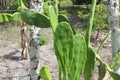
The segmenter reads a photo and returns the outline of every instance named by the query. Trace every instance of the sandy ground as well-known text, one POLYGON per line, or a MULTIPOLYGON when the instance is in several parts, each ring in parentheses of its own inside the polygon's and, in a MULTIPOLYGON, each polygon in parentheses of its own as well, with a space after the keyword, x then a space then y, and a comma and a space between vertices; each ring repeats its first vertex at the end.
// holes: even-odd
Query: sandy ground
MULTIPOLYGON (((3 38, 6 36, 2 34, 5 34, 4 30, 0 29, 1 33, 0 31, 0 40, 1 44, 3 42, 5 43, 0 46, 0 80, 29 80, 29 60, 21 60, 20 57, 21 52, 20 41, 20 37, 15 38, 10 40, 6 38, 3 38)), ((51 72, 52 76, 53 79, 51 80, 58 80, 58 67, 55 55, 54 54, 53 41, 53 37, 52 30, 49 28, 45 29, 42 29, 41 33, 44 34, 48 35, 49 37, 49 43, 40 47, 39 52, 40 50, 40 65, 41 67, 45 65, 49 67, 51 72)), ((110 39, 109 39, 103 48, 101 54, 100 54, 104 61, 108 63, 110 63, 112 58, 111 57, 111 50, 110 39)), ((99 38, 97 42, 96 41, 92 41, 92 44, 95 48, 97 50, 99 44, 104 37, 105 37, 106 33, 102 33, 101 31, 99 38)), ((97 69, 96 68, 92 79, 93 80, 99 80, 97 79, 98 77, 97 73, 98 73, 97 69)), ((95 34, 92 35, 92 36, 94 40, 95 34)), ((18 30, 17 31, 18 35, 20 34, 18 30)), ((16 34, 15 32, 14 34, 16 34)), ((109 78, 108 80, 110 80, 109 78)))

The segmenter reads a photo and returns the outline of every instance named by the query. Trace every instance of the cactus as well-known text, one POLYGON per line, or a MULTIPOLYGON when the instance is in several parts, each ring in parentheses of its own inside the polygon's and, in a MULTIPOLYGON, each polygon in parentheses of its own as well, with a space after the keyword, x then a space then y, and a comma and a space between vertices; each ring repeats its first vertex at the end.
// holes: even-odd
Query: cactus
MULTIPOLYGON (((59 22, 64 22, 64 21, 69 23, 70 25, 70 22, 66 16, 59 14, 58 17, 58 22, 61 23, 59 22)), ((74 34, 76 34, 75 30, 73 28, 71 24, 71 27, 73 31, 74 34)))
POLYGON ((91 79, 94 69, 96 61, 96 58, 94 50, 93 51, 92 47, 88 47, 87 50, 87 60, 84 72, 85 76, 85 80, 91 80, 91 79))
POLYGON ((44 80, 52 80, 51 74, 49 68, 47 66, 44 66, 40 69, 40 73, 39 71, 41 79, 44 80))
POLYGON ((85 38, 87 47, 87 60, 84 72, 85 76, 85 79, 87 80, 91 80, 92 75, 93 73, 96 61, 96 58, 95 53, 91 46, 90 42, 92 29, 94 16, 96 3, 96 0, 92 0, 92 6, 91 11, 92 11, 90 16, 89 25, 87 29, 85 38))
POLYGON ((11 14, 4 13, 0 13, 0 22, 6 22, 12 20, 11 18, 11 14))
POLYGON ((70 22, 67 18, 66 16, 59 14, 58 17, 58 21, 59 23, 64 21, 69 23, 70 25, 70 22))
POLYGON ((23 0, 17 0, 18 6, 18 11, 19 11, 24 8, 26 8, 25 3, 24 5, 23 0))
POLYGON ((12 20, 15 21, 21 20, 20 17, 20 13, 18 12, 14 13, 12 16, 12 20))
POLYGON ((58 62, 60 71, 59 69, 59 73, 60 72, 59 76, 59 80, 79 80, 80 76, 82 73, 85 65, 86 57, 86 46, 84 38, 80 35, 76 35, 74 36, 73 32, 69 23, 65 22, 60 22, 62 23, 59 23, 57 27, 54 35, 54 40, 55 52, 58 62), (83 65, 80 65, 81 64, 83 65))
POLYGON ((49 8, 48 12, 49 10, 49 14, 50 22, 54 33, 58 24, 58 17, 53 6, 51 5, 50 4, 49 8))
POLYGON ((111 71, 109 71, 110 74, 113 79, 114 80, 120 80, 120 75, 115 72, 111 71))
POLYGON ((99 73, 99 79, 97 80, 103 80, 105 76, 107 71, 105 65, 100 62, 100 65, 98 65, 99 73))
POLYGON ((79 34, 75 34, 77 35, 74 35, 74 50, 73 57, 71 59, 73 58, 73 62, 71 63, 70 76, 68 80, 79 80, 81 75, 82 75, 82 74, 84 70, 85 65, 87 56, 87 50, 85 40, 83 36, 79 34))
POLYGON ((51 26, 50 23, 49 18, 46 16, 38 12, 33 11, 26 9, 21 9, 20 12, 20 16, 22 20, 23 21, 28 24, 30 25, 34 25, 39 27, 42 28, 46 28, 51 26))
POLYGON ((73 33, 71 27, 69 27, 70 25, 69 24, 65 22, 60 22, 62 23, 59 23, 56 30, 54 35, 54 39, 55 53, 58 61, 59 67, 62 72, 60 75, 61 78, 61 75, 65 76, 63 77, 68 76, 69 65, 70 67, 69 63, 71 59, 69 58, 74 54, 72 54, 74 46, 73 48, 73 33))

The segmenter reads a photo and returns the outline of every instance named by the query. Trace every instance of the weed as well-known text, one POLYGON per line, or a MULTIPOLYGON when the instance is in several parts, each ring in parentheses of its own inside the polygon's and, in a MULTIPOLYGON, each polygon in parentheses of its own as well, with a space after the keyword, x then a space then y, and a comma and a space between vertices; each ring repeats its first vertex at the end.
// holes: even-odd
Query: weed
POLYGON ((40 45, 44 45, 48 43, 49 41, 49 37, 46 35, 42 35, 40 38, 40 45))

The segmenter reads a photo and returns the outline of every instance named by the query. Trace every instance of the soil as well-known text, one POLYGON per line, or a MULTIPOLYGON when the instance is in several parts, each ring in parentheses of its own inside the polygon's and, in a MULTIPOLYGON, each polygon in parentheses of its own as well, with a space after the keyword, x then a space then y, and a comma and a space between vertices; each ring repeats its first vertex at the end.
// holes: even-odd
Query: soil
MULTIPOLYGON (((20 28, 18 27, 14 27, 14 32, 10 36, 9 32, 8 34, 5 28, 0 27, 0 80, 30 80, 29 77, 29 59, 27 60, 22 60, 20 59, 21 53, 21 49, 20 45, 21 41, 20 36, 20 28)), ((41 34, 44 34, 49 36, 49 41, 46 45, 40 46, 40 50, 39 48, 40 54, 40 66, 48 66, 50 69, 52 76, 53 79, 51 80, 58 80, 58 66, 55 54, 54 55, 53 38, 53 34, 51 28, 45 28, 41 30, 41 34)), ((104 46, 100 55, 105 62, 109 64, 110 63, 112 59, 111 54, 111 48, 110 39, 109 39, 104 46)), ((99 37, 97 40, 95 39, 96 35, 96 31, 95 33, 94 31, 91 37, 92 37, 92 41, 91 41, 96 51, 100 43, 104 38, 107 33, 105 32, 107 31, 101 31, 99 37)), ((97 76, 98 71, 96 67, 92 80, 98 80, 98 74, 97 76)), ((105 80, 111 80, 109 79, 111 78, 107 79, 105 80)))

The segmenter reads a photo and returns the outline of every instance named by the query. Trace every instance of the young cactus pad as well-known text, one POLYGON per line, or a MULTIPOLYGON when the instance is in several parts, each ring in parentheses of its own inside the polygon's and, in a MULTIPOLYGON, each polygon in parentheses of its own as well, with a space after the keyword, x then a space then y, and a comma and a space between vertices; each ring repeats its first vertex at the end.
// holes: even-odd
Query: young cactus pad
POLYGON ((40 76, 42 80, 52 80, 52 78, 49 68, 47 66, 43 66, 40 71, 40 76))
POLYGON ((49 16, 51 24, 53 31, 54 33, 58 24, 58 17, 53 6, 51 5, 50 4, 49 8, 48 12, 49 10, 49 16))

